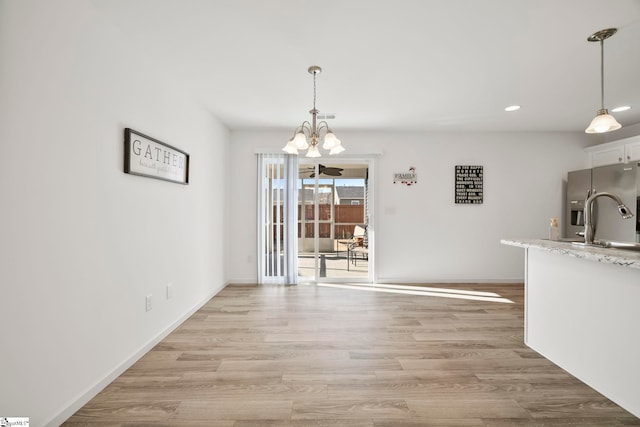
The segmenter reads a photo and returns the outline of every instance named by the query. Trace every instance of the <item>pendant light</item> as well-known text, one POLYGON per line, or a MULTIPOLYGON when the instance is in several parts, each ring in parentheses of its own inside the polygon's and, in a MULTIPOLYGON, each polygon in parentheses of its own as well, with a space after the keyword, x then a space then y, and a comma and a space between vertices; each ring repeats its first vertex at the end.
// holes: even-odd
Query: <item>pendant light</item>
POLYGON ((288 142, 282 150, 290 154, 298 154, 298 150, 303 150, 308 149, 305 157, 322 157, 318 148, 321 138, 321 132, 324 132, 322 149, 329 150, 330 155, 341 153, 345 150, 340 141, 333 133, 329 127, 326 121, 317 122, 317 116, 319 112, 316 108, 316 76, 323 70, 318 66, 310 66, 307 71, 313 75, 314 90, 313 109, 309 111, 312 117, 312 122, 304 121, 299 127, 295 129, 293 137, 288 142))
POLYGON ((616 130, 622 127, 604 106, 604 40, 612 36, 617 32, 617 28, 609 28, 597 32, 586 38, 590 42, 600 42, 601 52, 601 108, 597 113, 596 117, 592 120, 589 126, 585 131, 587 133, 603 133, 616 130))

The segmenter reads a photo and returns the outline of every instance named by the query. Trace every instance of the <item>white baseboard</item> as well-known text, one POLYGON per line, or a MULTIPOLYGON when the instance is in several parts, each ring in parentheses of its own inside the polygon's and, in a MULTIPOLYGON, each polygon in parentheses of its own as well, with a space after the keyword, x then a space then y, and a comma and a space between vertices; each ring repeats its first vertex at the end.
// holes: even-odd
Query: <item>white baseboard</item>
POLYGON ((258 284, 258 282, 256 278, 249 278, 245 279, 236 279, 230 280, 226 283, 229 285, 241 285, 254 284, 258 284))
POLYGON ((401 278, 379 277, 375 283, 382 284, 386 283, 395 284, 393 283, 414 284, 453 284, 457 283, 464 284, 470 284, 474 283, 485 284, 489 284, 493 283, 498 284, 523 283, 525 278, 521 277, 519 278, 499 279, 455 279, 427 278, 423 277, 419 278, 401 278))
MULTIPOLYGON (((489 284, 493 283, 498 284, 525 283, 523 277, 503 279, 455 279, 427 278, 423 277, 415 278, 397 277, 399 278, 387 277, 377 277, 379 278, 373 282, 380 284, 388 283, 389 284, 436 284, 440 283, 445 284, 456 284, 454 283, 467 284, 477 283, 484 284, 489 284)), ((255 279, 234 279, 228 281, 226 285, 254 285, 258 283, 255 279)), ((337 280, 337 283, 367 283, 366 279, 345 279, 347 280, 341 279, 337 280)), ((302 283, 316 283, 314 282, 299 282, 302 283)))
POLYGON ((71 402, 61 411, 44 425, 47 427, 58 427, 98 394, 101 391, 133 365, 137 361, 191 316, 201 308, 212 298, 227 286, 230 282, 226 282, 222 287, 216 290, 206 297, 165 329, 119 365, 110 373, 71 402))

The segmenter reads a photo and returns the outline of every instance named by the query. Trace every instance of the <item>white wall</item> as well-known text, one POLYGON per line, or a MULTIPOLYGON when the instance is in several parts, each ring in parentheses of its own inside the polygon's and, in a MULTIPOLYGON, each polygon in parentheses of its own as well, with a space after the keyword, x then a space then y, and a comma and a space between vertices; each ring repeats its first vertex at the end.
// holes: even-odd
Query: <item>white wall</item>
POLYGON ((0 6, 0 246, 0 295, 2 320, 0 324, 0 416, 30 416, 31 426, 57 425, 110 379, 147 349, 148 345, 226 284, 226 167, 228 159, 229 132, 215 118, 173 87, 171 81, 160 75, 162 67, 146 62, 138 49, 130 45, 115 27, 97 17, 88 2, 60 2, 1 1, 0 6), (192 156, 189 186, 123 174, 123 129, 128 126, 187 151, 192 156), (145 295, 153 294, 153 310, 145 313, 145 295), (167 300, 165 286, 172 282, 175 296, 167 300))
MULTIPOLYGON (((563 183, 567 171, 586 167, 585 139, 582 134, 560 133, 381 133, 353 133, 336 131, 350 154, 382 152, 377 164, 376 259, 378 281, 413 282, 462 281, 523 281, 523 252, 499 244, 500 239, 507 237, 547 237, 550 217, 562 218, 563 183), (480 205, 454 205, 454 168, 456 164, 484 165, 484 203, 480 205), (419 184, 409 187, 393 183, 393 172, 407 172, 410 166, 416 167, 419 184)), ((231 136, 231 210, 230 229, 235 231, 230 243, 229 277, 231 282, 251 282, 256 280, 255 251, 256 228, 255 211, 256 186, 254 153, 256 149, 272 149, 277 152, 290 136, 288 132, 233 132, 231 136)))

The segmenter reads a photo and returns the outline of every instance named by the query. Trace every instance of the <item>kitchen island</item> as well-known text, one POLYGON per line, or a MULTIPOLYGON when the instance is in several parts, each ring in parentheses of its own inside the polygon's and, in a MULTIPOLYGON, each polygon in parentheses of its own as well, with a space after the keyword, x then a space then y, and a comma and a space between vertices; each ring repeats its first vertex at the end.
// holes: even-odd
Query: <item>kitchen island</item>
POLYGON ((638 417, 640 417, 640 252, 575 245, 569 242, 560 242, 538 239, 503 239, 501 244, 525 248, 525 343, 539 353, 638 417))

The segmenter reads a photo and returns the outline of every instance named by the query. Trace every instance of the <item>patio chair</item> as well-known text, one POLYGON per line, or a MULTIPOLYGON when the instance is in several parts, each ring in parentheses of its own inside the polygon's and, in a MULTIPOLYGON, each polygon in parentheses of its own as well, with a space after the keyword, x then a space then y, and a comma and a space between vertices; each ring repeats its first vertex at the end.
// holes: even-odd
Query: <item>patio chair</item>
POLYGON ((363 247, 364 245, 366 234, 366 229, 358 225, 357 224, 354 228, 353 236, 351 240, 351 243, 352 247, 363 247))
POLYGON ((347 245, 347 270, 349 270, 349 265, 351 261, 356 266, 357 258, 358 254, 361 254, 363 259, 368 259, 368 242, 366 228, 356 225, 354 228, 353 236, 351 240, 347 245))

